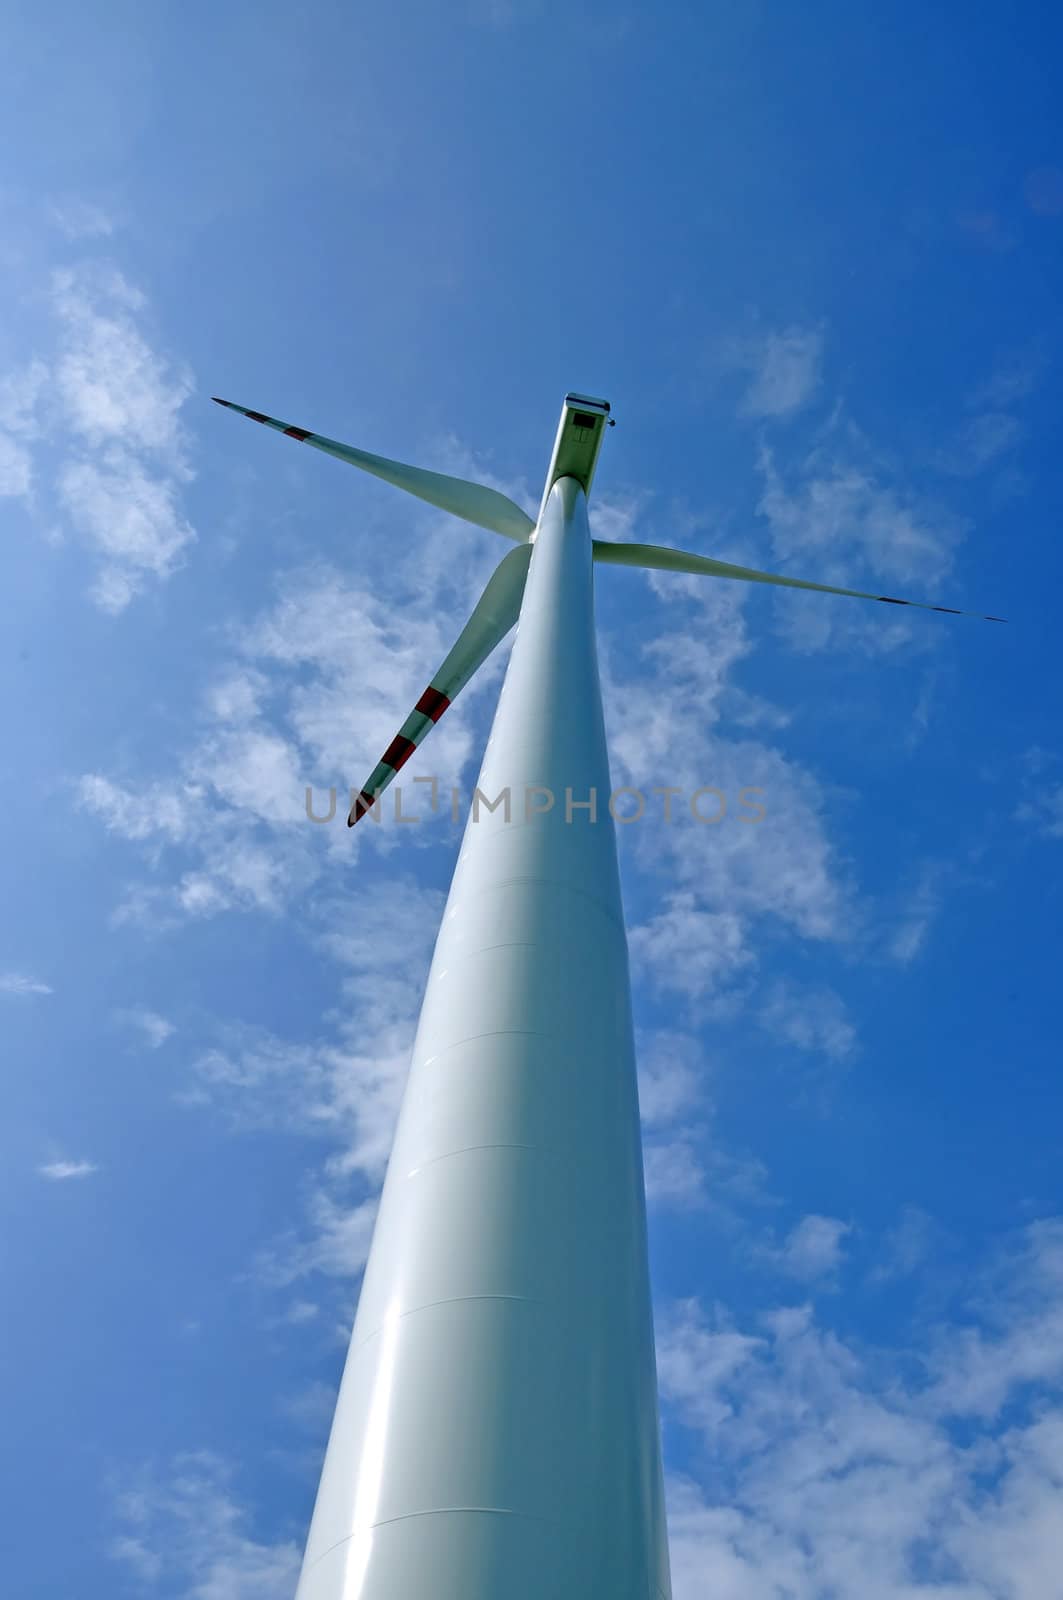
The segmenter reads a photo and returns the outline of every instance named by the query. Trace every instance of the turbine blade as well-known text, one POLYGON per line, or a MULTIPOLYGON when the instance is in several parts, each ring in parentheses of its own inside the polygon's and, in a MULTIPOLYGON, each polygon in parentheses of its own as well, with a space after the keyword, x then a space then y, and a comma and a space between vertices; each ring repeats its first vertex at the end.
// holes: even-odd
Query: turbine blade
POLYGON ((919 608, 955 615, 976 617, 995 622, 1004 622, 1003 618, 964 611, 948 607, 849 589, 781 575, 767 573, 672 548, 645 544, 620 544, 593 540, 593 555, 597 562, 700 575, 706 575, 867 599, 889 604, 919 608))
POLYGON ((498 491, 461 479, 437 473, 371 454, 217 397, 212 397, 216 403, 299 441, 307 443, 394 485, 441 509, 520 543, 526 542, 534 528, 533 520, 516 504, 498 491))
POLYGON ((516 622, 519 614, 531 555, 531 545, 525 545, 507 554, 493 573, 460 636, 354 801, 347 821, 352 827, 373 805, 454 699, 516 622))

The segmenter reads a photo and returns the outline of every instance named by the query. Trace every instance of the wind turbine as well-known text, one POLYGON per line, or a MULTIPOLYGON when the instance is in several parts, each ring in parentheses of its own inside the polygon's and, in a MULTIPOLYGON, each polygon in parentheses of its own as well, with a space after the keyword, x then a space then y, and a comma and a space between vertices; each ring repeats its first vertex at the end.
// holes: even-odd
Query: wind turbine
POLYGON ((630 990, 593 619, 593 562, 701 574, 910 605, 919 603, 766 573, 671 548, 591 540, 586 506, 610 409, 607 403, 569 394, 564 402, 537 520, 492 489, 375 456, 222 399, 217 403, 346 461, 512 542, 451 650, 352 804, 349 825, 364 817, 492 650, 520 620, 477 786, 494 808, 470 814, 438 938, 303 1562, 296 1600, 668 1600, 670 1593, 630 990))

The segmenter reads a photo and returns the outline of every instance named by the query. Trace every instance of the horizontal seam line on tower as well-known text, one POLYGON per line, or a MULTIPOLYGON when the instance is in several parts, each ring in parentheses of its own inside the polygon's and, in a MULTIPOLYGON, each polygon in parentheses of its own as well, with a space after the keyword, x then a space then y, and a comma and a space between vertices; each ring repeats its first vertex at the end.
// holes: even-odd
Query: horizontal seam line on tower
MULTIPOLYGON (((395 1321, 405 1320, 419 1313, 439 1306, 477 1301, 505 1301, 521 1303, 538 1304, 546 1303, 534 1297, 502 1293, 483 1293, 441 1298, 435 1301, 411 1307, 397 1315, 395 1321)), ((386 1325, 382 1323, 356 1345, 351 1345, 351 1351, 361 1349, 380 1335, 386 1325)))
POLYGON ((518 1517, 539 1522, 548 1522, 553 1520, 537 1514, 518 1511, 512 1508, 500 1508, 477 1506, 449 1506, 447 1507, 431 1508, 377 1521, 369 1526, 374 1528, 417 1517, 453 1514, 485 1514, 518 1517))
POLYGON ((444 1160, 451 1159, 455 1156, 482 1150, 510 1149, 527 1150, 539 1150, 541 1145, 520 1143, 508 1141, 498 1141, 459 1148, 445 1152, 409 1170, 404 1176, 409 1178, 444 1160))
POLYGON ((411 1061, 411 1069, 416 1066, 425 1066, 438 1059, 452 1050, 480 1039, 511 1036, 519 1036, 557 1040, 560 1036, 554 1032, 547 1033, 525 1029, 496 1029, 473 1035, 458 1040, 429 1056, 411 1061))
POLYGON ((363 1529, 357 1529, 337 1541, 316 1557, 307 1569, 308 1573, 329 1555, 361 1534, 371 1532, 376 1528, 417 1517, 453 1514, 484 1514, 516 1517, 531 1521, 551 1523, 551 1519, 532 1513, 517 1511, 510 1508, 500 1508, 468 1506, 434 1508, 403 1514, 397 1517, 385 1519, 369 1524, 363 1529))

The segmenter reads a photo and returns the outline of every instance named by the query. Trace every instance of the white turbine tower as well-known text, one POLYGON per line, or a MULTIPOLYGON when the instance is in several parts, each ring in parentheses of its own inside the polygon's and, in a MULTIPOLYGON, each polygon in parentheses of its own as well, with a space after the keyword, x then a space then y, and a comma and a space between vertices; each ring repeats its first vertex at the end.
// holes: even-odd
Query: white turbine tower
POLYGON ((350 824, 364 816, 450 703, 519 618, 519 626, 477 786, 495 808, 470 815, 432 963, 406 1088, 304 1558, 296 1600, 667 1600, 670 1595, 630 992, 593 621, 593 561, 744 579, 904 604, 908 602, 767 574, 663 547, 591 540, 585 508, 610 406, 570 394, 564 403, 537 522, 496 491, 368 454, 225 401, 233 410, 356 465, 450 512, 513 539, 455 645, 351 807, 350 824))

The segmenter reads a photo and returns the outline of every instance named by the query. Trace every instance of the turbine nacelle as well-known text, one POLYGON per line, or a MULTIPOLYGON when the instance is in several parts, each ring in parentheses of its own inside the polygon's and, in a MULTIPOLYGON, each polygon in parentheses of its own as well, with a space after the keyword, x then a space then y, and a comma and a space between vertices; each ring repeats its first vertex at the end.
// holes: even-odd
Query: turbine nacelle
POLYGON ((615 424, 607 402, 571 393, 565 397, 553 448, 536 526, 541 522, 550 492, 557 479, 570 475, 580 483, 585 495, 589 494, 606 427, 615 424))

